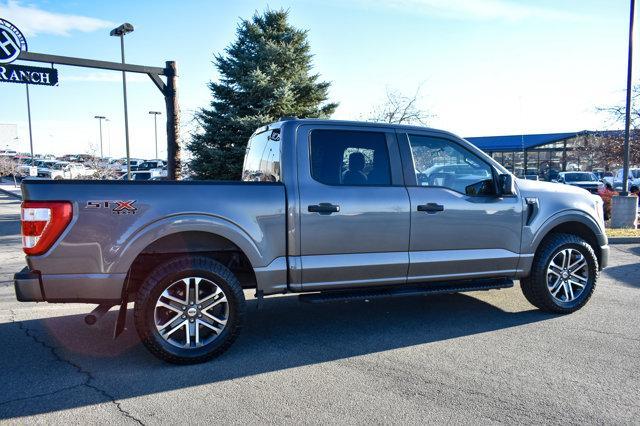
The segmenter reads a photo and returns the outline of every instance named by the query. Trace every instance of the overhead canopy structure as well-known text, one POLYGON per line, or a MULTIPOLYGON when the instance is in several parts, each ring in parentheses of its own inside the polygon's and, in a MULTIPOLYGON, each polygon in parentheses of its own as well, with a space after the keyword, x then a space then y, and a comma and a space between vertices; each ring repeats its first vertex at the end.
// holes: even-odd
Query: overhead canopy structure
POLYGON ((515 151, 534 148, 540 146, 573 138, 588 133, 587 131, 580 131, 578 132, 559 133, 537 134, 515 135, 495 136, 473 137, 468 137, 465 139, 486 152, 505 151, 515 151))
POLYGON ((518 175, 526 173, 533 173, 548 174, 549 170, 564 171, 567 167, 588 170, 596 166, 591 158, 585 158, 584 154, 575 151, 576 146, 588 136, 603 137, 619 137, 623 134, 620 130, 600 131, 593 131, 583 130, 574 132, 496 136, 466 137, 467 140, 490 155, 504 166, 518 175))

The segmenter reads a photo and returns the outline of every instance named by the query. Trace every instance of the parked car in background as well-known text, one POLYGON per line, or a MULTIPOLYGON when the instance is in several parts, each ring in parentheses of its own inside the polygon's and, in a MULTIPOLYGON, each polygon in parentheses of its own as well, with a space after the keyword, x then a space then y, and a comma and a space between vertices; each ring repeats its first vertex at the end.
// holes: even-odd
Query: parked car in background
MULTIPOLYGON (((131 171, 137 171, 139 166, 143 163, 144 163, 145 160, 141 159, 130 159, 130 167, 131 171)), ((123 171, 127 171, 126 163, 126 159, 125 162, 123 164, 123 171)))
MULTIPOLYGON (((630 168, 628 178, 628 188, 631 188, 631 186, 640 186, 640 168, 630 168)), ((616 174, 613 180, 613 185, 616 190, 622 190, 623 182, 623 169, 619 169, 616 174)))
POLYGON ((44 160, 38 167, 37 176, 40 177, 46 177, 45 175, 59 162, 55 160, 44 160))
MULTIPOLYGON (((136 181, 140 181, 147 180, 151 179, 152 175, 153 174, 149 171, 132 171, 131 174, 131 180, 136 181)), ((118 179, 123 180, 128 180, 127 174, 125 173, 118 179)))
POLYGON ((137 170, 139 171, 143 171, 155 169, 161 169, 166 166, 165 162, 161 160, 148 160, 141 163, 137 166, 137 170))
POLYGON ((90 176, 94 174, 95 170, 90 168, 83 164, 79 163, 68 163, 63 170, 65 179, 77 179, 90 176))
POLYGON ((593 172, 599 179, 599 180, 605 184, 609 184, 612 188, 613 186, 614 182, 614 173, 610 171, 598 170, 594 170, 593 172))
POLYGON ((66 166, 70 163, 62 161, 58 161, 47 168, 39 169, 38 176, 43 178, 60 180, 65 178, 64 173, 66 166))
POLYGON ((573 172, 560 172, 558 178, 558 182, 567 184, 579 187, 585 189, 590 192, 594 194, 598 194, 598 190, 605 185, 591 172, 583 172, 575 171, 573 172))

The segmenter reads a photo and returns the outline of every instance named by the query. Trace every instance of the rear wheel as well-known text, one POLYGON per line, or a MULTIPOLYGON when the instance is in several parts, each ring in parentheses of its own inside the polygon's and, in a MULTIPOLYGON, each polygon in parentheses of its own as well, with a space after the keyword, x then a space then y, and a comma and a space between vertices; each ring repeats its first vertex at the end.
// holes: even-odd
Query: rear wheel
POLYGON ((222 353, 233 343, 239 332, 244 312, 245 301, 241 286, 231 271, 218 262, 207 257, 185 256, 170 261, 157 267, 146 279, 137 293, 134 313, 136 329, 143 343, 156 356, 166 361, 179 364, 192 364, 206 361, 222 353))
POLYGON ((574 235, 568 234, 553 234, 544 240, 535 256, 530 276, 521 280, 521 288, 527 300, 535 306, 546 311, 561 313, 570 313, 576 311, 586 304, 594 291, 598 275, 598 262, 592 247, 584 240, 574 235))

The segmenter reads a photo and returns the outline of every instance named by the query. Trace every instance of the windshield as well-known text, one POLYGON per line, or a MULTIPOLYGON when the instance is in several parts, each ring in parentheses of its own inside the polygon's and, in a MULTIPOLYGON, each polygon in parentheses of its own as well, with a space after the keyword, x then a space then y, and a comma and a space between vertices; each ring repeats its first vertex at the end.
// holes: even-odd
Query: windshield
POLYGON ((632 174, 633 178, 640 178, 640 169, 633 169, 635 170, 630 170, 630 174, 631 176, 632 174))
POLYGON ((584 181, 597 181, 597 179, 593 173, 589 173, 585 172, 583 173, 568 173, 564 175, 564 177, 565 181, 569 182, 584 181))

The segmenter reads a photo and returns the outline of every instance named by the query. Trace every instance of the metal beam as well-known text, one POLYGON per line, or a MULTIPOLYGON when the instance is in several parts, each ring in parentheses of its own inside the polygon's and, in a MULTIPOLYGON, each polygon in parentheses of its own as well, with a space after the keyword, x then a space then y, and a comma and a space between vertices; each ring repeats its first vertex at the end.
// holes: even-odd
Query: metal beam
POLYGON ((90 68, 104 69, 136 73, 165 75, 165 68, 140 65, 127 64, 89 59, 62 56, 22 51, 18 57, 18 60, 56 64, 90 68))
POLYGON ((160 91, 165 95, 167 86, 166 85, 160 78, 157 74, 149 73, 148 75, 153 82, 160 91))

